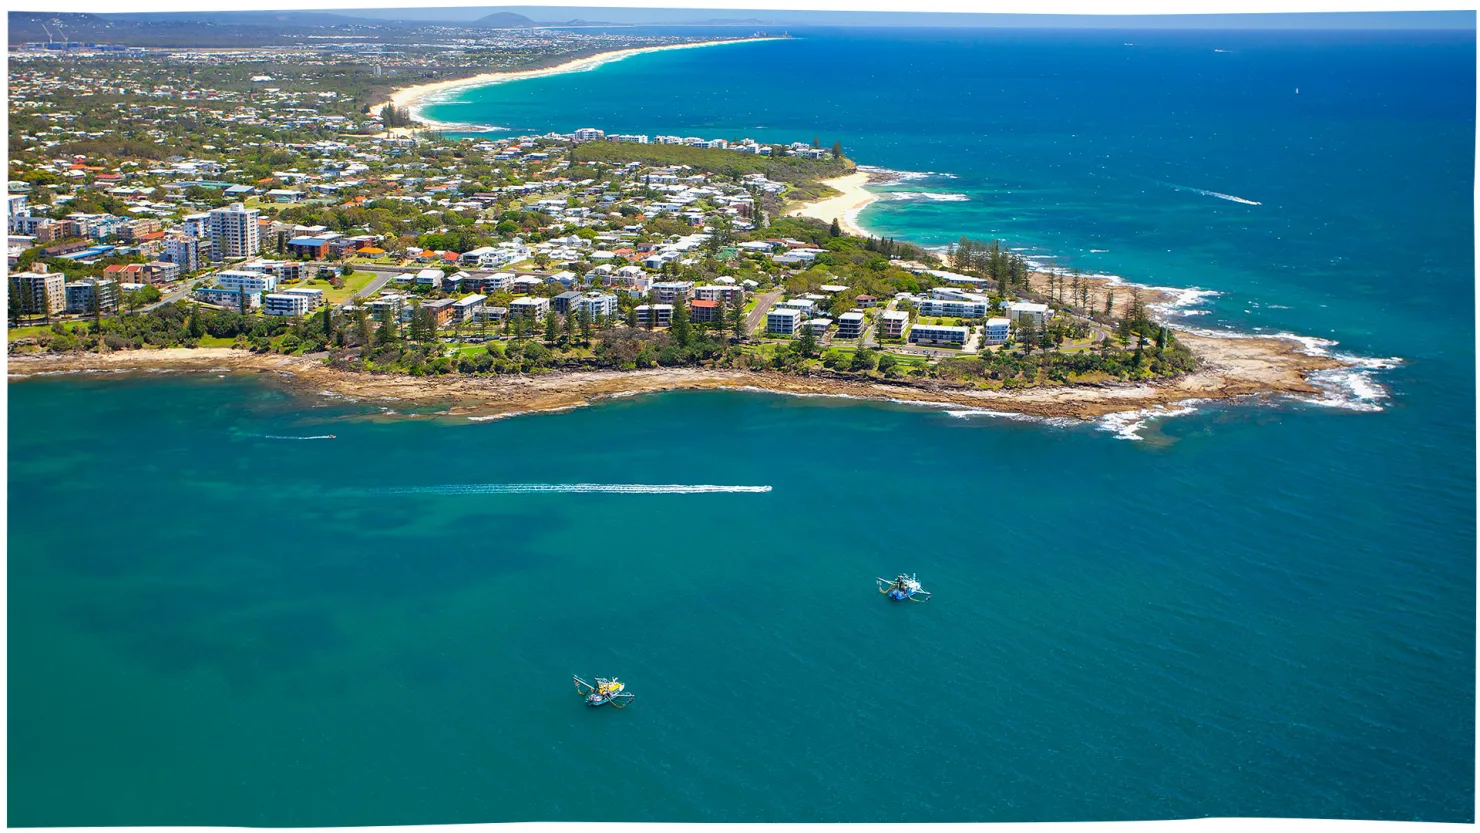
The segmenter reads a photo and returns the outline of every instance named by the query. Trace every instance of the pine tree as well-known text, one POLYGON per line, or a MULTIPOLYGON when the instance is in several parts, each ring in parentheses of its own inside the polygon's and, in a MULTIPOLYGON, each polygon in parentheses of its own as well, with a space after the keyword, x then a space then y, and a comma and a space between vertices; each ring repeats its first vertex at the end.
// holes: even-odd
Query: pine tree
POLYGON ((593 325, 591 311, 589 306, 583 306, 580 311, 579 322, 580 333, 583 346, 589 347, 591 340, 593 325))
POLYGON ((245 299, 245 292, 244 287, 239 287, 238 297, 239 295, 239 306, 238 311, 240 315, 247 315, 247 303, 245 299))
POLYGON ((332 317, 332 304, 325 304, 323 314, 323 324, 326 343, 332 342, 334 335, 334 331, 332 317))
POLYGON ((1107 292, 1104 308, 1104 313, 1107 315, 1111 315, 1113 308, 1114 290, 1110 288, 1107 292))
POLYGON ((1160 352, 1166 349, 1168 342, 1168 329, 1163 326, 1158 328, 1156 343, 1157 350, 1160 352))
POLYGON ((838 237, 842 235, 842 231, 838 219, 834 218, 830 226, 829 233, 831 237, 838 237))
POLYGON ((577 330, 576 323, 576 317, 568 312, 565 316, 564 321, 564 343, 569 344, 575 340, 577 330))
POLYGON ((732 315, 732 325, 734 338, 738 341, 743 340, 745 336, 745 314, 743 308, 743 304, 737 301, 733 306, 732 315))
POLYGON ((188 332, 192 339, 199 339, 204 335, 205 329, 199 313, 199 305, 197 302, 192 308, 188 326, 188 332))
POLYGON ((366 308, 362 305, 356 307, 356 321, 358 336, 358 340, 362 348, 367 348, 371 345, 372 333, 366 308))
POLYGON ((816 353, 817 347, 817 343, 816 338, 811 327, 804 322, 801 331, 795 343, 797 352, 804 358, 810 358, 816 353))
POLYGON ((691 333, 689 315, 686 303, 682 297, 675 297, 669 333, 674 343, 681 348, 687 348, 691 333))
POLYGON ((558 323, 553 309, 546 315, 545 338, 545 342, 547 346, 553 346, 558 336, 558 323))
POLYGON ((842 158, 843 154, 843 150, 840 142, 835 142, 832 148, 832 156, 834 160, 842 158))

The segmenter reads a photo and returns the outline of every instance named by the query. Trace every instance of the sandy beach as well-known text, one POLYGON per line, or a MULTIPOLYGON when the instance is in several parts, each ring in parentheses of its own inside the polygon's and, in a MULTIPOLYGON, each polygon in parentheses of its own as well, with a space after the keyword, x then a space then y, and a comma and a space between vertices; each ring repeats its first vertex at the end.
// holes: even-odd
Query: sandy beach
POLYGON ((386 104, 407 108, 415 118, 435 128, 439 124, 421 116, 420 109, 430 97, 453 90, 587 70, 609 63, 644 53, 781 39, 765 37, 677 44, 616 50, 576 59, 553 66, 531 70, 490 72, 462 78, 427 83, 397 90, 390 95, 389 99, 373 105, 372 110, 378 111, 386 104))
POLYGON ((1202 369, 1184 377, 1152 383, 1115 383, 1045 386, 1012 391, 965 388, 934 380, 899 382, 841 377, 826 372, 806 376, 764 371, 704 368, 666 368, 638 371, 571 371, 529 375, 416 377, 333 369, 314 358, 252 353, 225 348, 179 348, 80 354, 11 356, 8 363, 12 384, 36 375, 83 372, 180 371, 265 374, 309 396, 327 393, 363 400, 435 407, 447 415, 490 416, 568 409, 612 397, 672 390, 743 389, 798 395, 835 396, 1027 415, 1091 420, 1109 413, 1138 411, 1193 400, 1210 400, 1269 394, 1319 395, 1321 391, 1308 379, 1311 372, 1343 366, 1339 360, 1302 353, 1297 342, 1276 338, 1213 338, 1181 334, 1179 338, 1205 362, 1202 369))
POLYGON ((870 180, 871 174, 859 171, 844 176, 822 181, 824 184, 840 192, 838 196, 802 205, 788 211, 786 216, 801 216, 815 218, 827 223, 837 219, 841 228, 845 233, 866 238, 869 234, 859 226, 857 219, 860 211, 880 197, 876 194, 863 188, 870 180))

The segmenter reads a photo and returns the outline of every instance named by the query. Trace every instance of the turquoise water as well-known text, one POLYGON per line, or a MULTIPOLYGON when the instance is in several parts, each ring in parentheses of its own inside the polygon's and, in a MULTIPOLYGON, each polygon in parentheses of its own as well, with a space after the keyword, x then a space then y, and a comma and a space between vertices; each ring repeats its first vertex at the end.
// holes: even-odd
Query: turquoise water
POLYGON ((1241 402, 1148 421, 1064 426, 895 406, 735 392, 675 392, 499 421, 386 416, 374 405, 291 395, 253 377, 45 378, 9 385, 9 824, 22 826, 139 824, 348 825, 545 820, 676 821, 1072 821, 1211 816, 1291 816, 1469 821, 1474 819, 1475 538, 1472 250, 1473 43, 1433 34, 1023 34, 800 32, 794 41, 669 52, 472 94, 478 121, 537 131, 577 128, 839 140, 865 164, 955 175, 909 179, 895 189, 965 196, 882 201, 863 216, 869 227, 928 243, 991 232, 1127 280, 1220 291, 1172 317, 1187 327, 1290 332, 1340 342, 1322 349, 1402 362, 1332 377, 1322 402, 1241 402), (552 483, 771 486, 765 493, 599 494, 459 490, 464 485, 552 483), (626 712, 581 707, 568 677, 619 674, 638 698, 626 712), (889 605, 872 578, 912 570, 936 596, 928 605, 889 605), (883 50, 891 59, 862 86, 812 70, 883 50), (1259 201, 1257 206, 1134 180, 1134 176, 1259 201))

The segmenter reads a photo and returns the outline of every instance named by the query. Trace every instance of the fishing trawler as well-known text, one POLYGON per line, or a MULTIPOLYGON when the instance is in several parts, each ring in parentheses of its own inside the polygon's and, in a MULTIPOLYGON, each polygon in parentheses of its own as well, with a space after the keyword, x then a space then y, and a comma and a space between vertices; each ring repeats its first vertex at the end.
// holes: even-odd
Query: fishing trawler
POLYGON ((595 677, 595 684, 589 683, 575 675, 574 680, 577 693, 583 696, 587 705, 593 707, 610 704, 617 708, 624 708, 634 699, 635 695, 625 692, 625 685, 615 677, 610 679, 599 677, 595 677))
POLYGON ((932 594, 928 591, 924 591, 915 574, 899 574, 893 581, 880 578, 875 578, 880 592, 892 600, 897 601, 907 600, 919 602, 924 602, 930 600, 932 594))

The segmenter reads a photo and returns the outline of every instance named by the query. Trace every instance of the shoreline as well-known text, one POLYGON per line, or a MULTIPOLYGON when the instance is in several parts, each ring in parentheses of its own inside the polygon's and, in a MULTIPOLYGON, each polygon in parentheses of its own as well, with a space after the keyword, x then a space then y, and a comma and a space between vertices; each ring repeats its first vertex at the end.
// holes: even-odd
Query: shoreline
POLYGON ((409 109, 411 117, 426 124, 425 130, 456 126, 423 117, 420 109, 427 104, 427 99, 435 95, 467 87, 476 87, 593 69, 604 64, 646 53, 732 44, 784 40, 779 37, 753 37, 723 40, 620 49, 574 59, 553 66, 523 70, 503 70, 454 79, 429 82, 395 90, 383 101, 372 105, 371 110, 377 112, 388 104, 409 109))
POLYGON ((779 394, 849 398, 951 409, 963 413, 1088 421, 1112 414, 1154 410, 1202 401, 1273 395, 1321 398, 1323 390, 1311 381, 1310 374, 1349 366, 1338 359, 1301 352, 1299 344, 1277 337, 1221 338, 1179 336, 1203 361, 1202 369, 1181 378, 1151 382, 1119 382, 1034 387, 1008 391, 959 387, 932 380, 919 383, 843 377, 830 374, 794 375, 771 371, 706 368, 660 368, 640 371, 576 370, 533 375, 416 377, 330 368, 315 358, 238 351, 231 348, 171 348, 108 353, 24 355, 10 357, 8 365, 11 382, 53 374, 98 373, 122 377, 138 372, 260 373, 309 395, 331 395, 363 400, 442 408, 440 415, 494 418, 519 414, 566 410, 606 399, 675 390, 747 390, 779 394))
POLYGON ((869 234, 858 222, 859 215, 866 207, 881 198, 879 194, 866 190, 864 186, 876 177, 873 173, 862 171, 856 171, 843 176, 821 181, 821 183, 841 192, 838 196, 801 204, 786 212, 787 217, 810 217, 830 224, 835 218, 843 232, 850 235, 867 238, 869 234))

